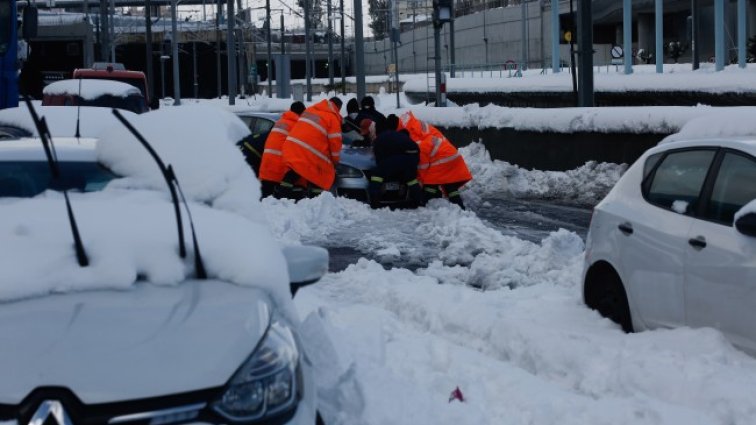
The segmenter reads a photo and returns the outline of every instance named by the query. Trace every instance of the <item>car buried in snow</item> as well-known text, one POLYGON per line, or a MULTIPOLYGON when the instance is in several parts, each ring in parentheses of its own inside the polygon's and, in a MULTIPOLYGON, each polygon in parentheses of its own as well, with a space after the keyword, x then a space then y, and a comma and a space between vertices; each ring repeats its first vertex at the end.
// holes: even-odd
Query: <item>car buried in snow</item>
POLYGON ((172 424, 193 423, 314 425, 318 418, 313 369, 299 334, 299 320, 291 298, 301 287, 317 282, 328 268, 328 253, 322 247, 280 246, 273 238, 256 210, 235 211, 240 204, 253 209, 259 204, 239 179, 254 185, 254 178, 231 146, 226 150, 207 147, 205 160, 229 172, 214 182, 228 182, 211 194, 195 185, 206 177, 179 188, 178 177, 164 180, 170 191, 151 187, 153 171, 174 165, 184 177, 203 172, 192 168, 194 158, 170 151, 174 140, 155 140, 162 123, 185 123, 179 135, 184 146, 198 150, 211 133, 242 133, 246 128, 229 126, 236 117, 213 120, 225 112, 204 109, 182 119, 184 111, 173 108, 160 115, 133 122, 166 161, 158 168, 136 139, 124 130, 106 134, 97 142, 80 139, 53 139, 55 153, 45 154, 44 137, 0 142, 0 253, 0 422, 31 424, 172 424), (190 198, 181 207, 175 191, 190 198), (215 204, 233 198, 228 209, 215 204), (126 182, 142 179, 135 187, 126 182))
MULTIPOLYGON (((375 158, 371 148, 362 144, 363 138, 356 130, 345 124, 343 128, 342 149, 340 161, 336 166, 336 178, 332 191, 336 195, 370 203, 369 180, 376 165, 375 158)), ((268 132, 280 117, 281 113, 255 112, 245 111, 236 113, 249 127, 252 134, 262 134, 268 132)), ((383 194, 381 204, 389 206, 395 205, 399 206, 408 204, 409 194, 405 182, 388 181, 383 183, 381 190, 383 194)))
POLYGON ((584 301, 590 307, 619 324, 626 331, 685 326, 717 328, 734 344, 751 353, 756 354, 756 245, 756 138, 723 138, 719 139, 697 139, 666 142, 646 152, 624 175, 609 194, 595 208, 587 238, 583 286, 584 301))
POLYGON ((43 90, 42 106, 87 106, 113 108, 125 110, 139 114, 149 111, 146 99, 139 89, 129 84, 113 80, 90 79, 81 78, 77 79, 60 80, 46 86, 43 90))

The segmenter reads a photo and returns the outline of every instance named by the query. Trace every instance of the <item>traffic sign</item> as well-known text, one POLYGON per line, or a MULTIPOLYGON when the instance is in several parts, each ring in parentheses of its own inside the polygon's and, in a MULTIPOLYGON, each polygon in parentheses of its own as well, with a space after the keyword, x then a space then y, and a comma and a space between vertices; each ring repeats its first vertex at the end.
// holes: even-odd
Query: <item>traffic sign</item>
POLYGON ((620 59, 624 57, 624 53, 622 47, 616 45, 612 47, 611 52, 611 57, 614 59, 620 59))

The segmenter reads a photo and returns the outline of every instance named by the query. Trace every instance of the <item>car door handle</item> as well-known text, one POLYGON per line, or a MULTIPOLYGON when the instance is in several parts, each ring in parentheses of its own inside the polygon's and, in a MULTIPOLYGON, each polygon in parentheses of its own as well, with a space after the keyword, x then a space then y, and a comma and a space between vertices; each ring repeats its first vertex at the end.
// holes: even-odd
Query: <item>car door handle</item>
POLYGON ((618 225, 619 230, 625 235, 627 236, 632 235, 634 231, 631 223, 627 222, 618 225))
POLYGON ((698 236, 698 237, 690 239, 688 241, 691 246, 699 250, 705 248, 707 245, 706 239, 702 236, 698 236))

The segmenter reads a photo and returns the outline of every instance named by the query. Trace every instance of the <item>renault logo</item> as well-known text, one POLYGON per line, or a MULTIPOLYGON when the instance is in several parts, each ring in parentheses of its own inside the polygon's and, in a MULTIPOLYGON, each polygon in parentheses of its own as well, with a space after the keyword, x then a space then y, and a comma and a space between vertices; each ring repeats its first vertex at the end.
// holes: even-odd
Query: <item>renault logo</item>
POLYGON ((57 425, 73 425, 61 402, 54 400, 44 400, 39 406, 28 423, 28 425, 43 425, 51 416, 57 423, 57 425))

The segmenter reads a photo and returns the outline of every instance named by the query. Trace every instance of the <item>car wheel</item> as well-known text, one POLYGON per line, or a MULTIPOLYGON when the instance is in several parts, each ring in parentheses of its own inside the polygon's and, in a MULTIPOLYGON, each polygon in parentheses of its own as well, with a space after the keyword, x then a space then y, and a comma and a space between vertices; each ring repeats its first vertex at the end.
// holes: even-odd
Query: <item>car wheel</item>
POLYGON ((601 270, 597 273, 590 273, 586 280, 585 295, 585 301, 588 307, 598 311, 602 316, 611 320, 620 325, 625 332, 629 333, 633 332, 633 328, 630 310, 626 293, 621 281, 614 271, 610 271, 601 270))

